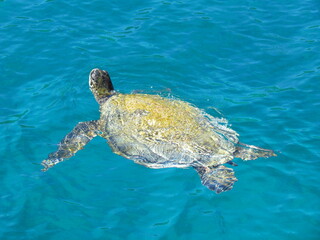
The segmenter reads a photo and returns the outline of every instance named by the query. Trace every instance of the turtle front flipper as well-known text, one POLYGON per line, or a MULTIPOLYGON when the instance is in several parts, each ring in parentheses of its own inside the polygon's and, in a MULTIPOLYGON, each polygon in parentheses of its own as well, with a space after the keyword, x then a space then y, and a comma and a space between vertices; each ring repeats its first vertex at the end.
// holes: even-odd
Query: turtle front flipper
POLYGON ((213 167, 195 167, 195 168, 200 176, 202 184, 207 187, 211 190, 217 192, 215 193, 219 193, 230 190, 232 189, 233 185, 237 180, 237 178, 235 177, 233 169, 220 165, 221 166, 213 167))
POLYGON ((79 150, 83 149, 84 146, 98 134, 98 121, 89 121, 83 122, 78 123, 74 129, 63 138, 59 144, 59 147, 57 151, 50 154, 47 159, 43 160, 41 164, 45 167, 41 171, 46 171, 53 166, 63 161, 67 158, 71 157, 79 150))

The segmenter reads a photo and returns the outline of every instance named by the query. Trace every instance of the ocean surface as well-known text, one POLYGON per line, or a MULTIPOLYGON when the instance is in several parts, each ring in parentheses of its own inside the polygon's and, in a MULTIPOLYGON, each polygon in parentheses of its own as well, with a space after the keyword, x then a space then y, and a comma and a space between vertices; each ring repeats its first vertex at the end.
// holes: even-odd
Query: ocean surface
POLYGON ((148 240, 267 239, 313 240, 320 239, 320 57, 320 2, 316 0, 292 0, 270 1, 244 0, 200 0, 196 1, 136 0, 119 1, 87 0, 32 0, 0 0, 0 142, 0 239, 52 240, 69 239, 148 240), (278 157, 245 162, 235 158, 238 167, 233 167, 239 180, 231 191, 216 194, 202 185, 194 169, 150 169, 112 153, 104 139, 96 138, 74 157, 42 173, 40 162, 51 152, 55 151, 59 142, 78 122, 99 119, 98 105, 88 88, 88 73, 96 67, 108 70, 117 90, 126 93, 135 91, 172 96, 189 102, 211 114, 224 117, 240 135, 241 142, 275 150, 278 157))

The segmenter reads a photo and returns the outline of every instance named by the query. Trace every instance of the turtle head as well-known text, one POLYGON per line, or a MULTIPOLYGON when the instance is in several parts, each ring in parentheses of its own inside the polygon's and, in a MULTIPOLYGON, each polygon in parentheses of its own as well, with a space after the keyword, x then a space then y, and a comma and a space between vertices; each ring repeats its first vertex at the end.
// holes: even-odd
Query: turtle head
POLYGON ((100 104, 104 101, 114 93, 114 88, 109 75, 107 71, 98 69, 97 67, 90 72, 89 77, 89 87, 98 103, 100 104))

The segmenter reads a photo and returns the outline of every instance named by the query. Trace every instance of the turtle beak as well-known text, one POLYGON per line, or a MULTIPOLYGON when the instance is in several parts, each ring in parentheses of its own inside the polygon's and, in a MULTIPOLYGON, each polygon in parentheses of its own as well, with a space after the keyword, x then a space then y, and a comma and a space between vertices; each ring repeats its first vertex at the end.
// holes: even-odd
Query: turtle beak
POLYGON ((97 68, 94 69, 90 72, 90 76, 89 76, 92 80, 97 81, 101 76, 101 72, 103 71, 97 68))
POLYGON ((114 90, 110 77, 107 71, 96 68, 92 70, 89 75, 89 84, 90 88, 105 88, 109 91, 114 90))
POLYGON ((89 86, 91 87, 95 86, 93 85, 98 82, 100 77, 101 77, 101 70, 97 68, 96 68, 92 70, 89 75, 89 86))

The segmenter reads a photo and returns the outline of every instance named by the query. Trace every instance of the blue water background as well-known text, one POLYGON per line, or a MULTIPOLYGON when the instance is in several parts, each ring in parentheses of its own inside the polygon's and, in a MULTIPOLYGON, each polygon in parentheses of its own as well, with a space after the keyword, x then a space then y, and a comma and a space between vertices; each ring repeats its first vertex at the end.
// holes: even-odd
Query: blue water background
POLYGON ((320 239, 320 182, 319 177, 320 121, 320 57, 320 3, 316 0, 255 1, 251 0, 199 0, 195 1, 137 0, 118 1, 0 0, 0 141, 0 239, 133 239, 149 240, 200 239, 320 239), (234 168, 239 180, 231 191, 218 195, 201 185, 198 174, 192 169, 148 169, 112 153, 103 139, 96 138, 73 158, 42 174, 39 163, 57 148, 56 144, 79 122, 99 118, 98 106, 88 88, 88 74, 93 67, 108 69, 117 90, 127 93, 137 90, 153 93, 160 92, 191 102, 211 114, 217 114, 215 108, 225 117, 239 134, 242 142, 276 150, 278 157, 246 162, 236 159, 239 166, 234 168))

